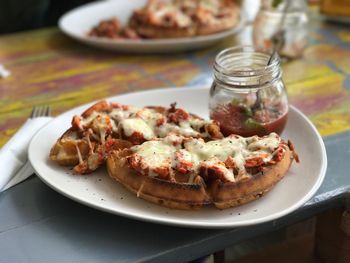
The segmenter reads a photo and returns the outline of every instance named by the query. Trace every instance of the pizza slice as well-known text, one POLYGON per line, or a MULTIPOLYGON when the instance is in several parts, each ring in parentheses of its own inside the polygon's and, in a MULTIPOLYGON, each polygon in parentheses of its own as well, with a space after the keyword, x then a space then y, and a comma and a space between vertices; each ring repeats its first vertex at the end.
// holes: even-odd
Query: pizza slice
POLYGON ((146 38, 173 38, 194 36, 196 32, 195 27, 192 21, 190 16, 181 11, 172 1, 149 0, 145 6, 141 8, 134 11, 129 21, 129 26, 134 30, 140 35, 146 38))
POLYGON ((85 174, 90 173, 105 163, 106 158, 111 151, 130 147, 133 145, 137 145, 149 140, 165 137, 170 134, 174 134, 188 137, 201 138, 208 140, 222 137, 219 127, 214 121, 210 121, 204 120, 180 108, 173 104, 168 108, 162 107, 145 107, 141 108, 117 103, 110 103, 106 101, 100 101, 93 105, 79 116, 77 115, 72 118, 71 126, 56 142, 52 148, 50 154, 50 159, 56 162, 60 165, 70 166, 74 166, 74 172, 78 174, 85 174))
POLYGON ((107 168, 109 175, 139 197, 152 202, 172 208, 183 209, 193 209, 212 204, 221 209, 237 206, 255 200, 267 192, 279 181, 285 176, 293 160, 299 161, 298 157, 291 142, 285 142, 276 133, 263 137, 254 136, 246 138, 235 135, 231 135, 225 138, 208 141, 198 138, 188 138, 176 135, 171 135, 161 139, 155 139, 127 149, 112 151, 107 160, 107 168))
POLYGON ((191 17, 191 18, 196 25, 196 35, 207 35, 227 30, 234 27, 238 23, 240 15, 239 7, 235 3, 233 0, 175 0, 175 5, 179 7, 184 13, 191 17))

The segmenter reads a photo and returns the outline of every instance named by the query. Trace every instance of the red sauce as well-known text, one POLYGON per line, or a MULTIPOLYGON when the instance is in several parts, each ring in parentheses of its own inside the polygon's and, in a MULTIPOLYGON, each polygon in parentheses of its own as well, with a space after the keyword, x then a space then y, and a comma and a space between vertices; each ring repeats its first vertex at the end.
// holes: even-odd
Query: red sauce
POLYGON ((135 30, 134 30, 129 27, 122 27, 120 24, 119 20, 116 18, 111 18, 113 19, 105 20, 101 21, 99 24, 92 28, 88 34, 88 36, 101 37, 113 39, 124 39, 122 38, 131 39, 139 39, 140 37, 135 30))
POLYGON ((281 105, 276 106, 272 108, 266 109, 252 110, 246 107, 236 105, 228 104, 221 107, 212 112, 210 118, 218 122, 219 122, 222 133, 226 136, 232 134, 236 134, 242 136, 247 137, 255 135, 262 136, 267 135, 272 132, 276 132, 277 134, 281 134, 285 127, 287 120, 288 111, 281 105))

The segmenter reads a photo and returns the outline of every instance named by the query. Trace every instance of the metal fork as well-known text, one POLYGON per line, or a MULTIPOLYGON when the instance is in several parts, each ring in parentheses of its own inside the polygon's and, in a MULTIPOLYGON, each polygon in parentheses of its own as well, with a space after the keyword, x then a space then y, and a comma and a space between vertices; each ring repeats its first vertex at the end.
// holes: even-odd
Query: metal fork
MULTIPOLYGON (((3 191, 26 179, 30 176, 34 174, 34 171, 28 159, 25 163, 11 180, 5 185, 3 189, 0 189, 3 191)), ((51 115, 51 110, 49 106, 48 105, 44 105, 42 106, 34 106, 30 115, 30 119, 32 119, 42 117, 47 117, 51 115)))
POLYGON ((34 106, 31 113, 30 117, 31 119, 33 118, 46 116, 50 116, 51 114, 51 110, 49 106, 48 105, 45 105, 41 106, 34 106))

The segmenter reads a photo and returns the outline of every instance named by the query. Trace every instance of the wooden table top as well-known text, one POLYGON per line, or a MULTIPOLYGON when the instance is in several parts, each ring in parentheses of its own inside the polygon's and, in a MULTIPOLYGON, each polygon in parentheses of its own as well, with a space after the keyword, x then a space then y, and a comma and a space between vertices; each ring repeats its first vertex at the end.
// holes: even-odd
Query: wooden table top
MULTIPOLYGON (((91 48, 78 43, 65 36, 55 27, 38 30, 0 36, 0 63, 12 72, 11 76, 0 80, 0 147, 8 140, 28 117, 34 105, 50 104, 54 116, 76 106, 95 100, 122 93, 164 87, 195 85, 209 86, 212 80, 211 69, 215 55, 223 48, 238 44, 232 36, 214 47, 195 52, 161 55, 138 55, 114 53, 91 48)), ((319 18, 312 21, 309 44, 302 58, 283 64, 283 76, 292 104, 304 112, 316 126, 323 137, 340 133, 350 129, 350 58, 350 32, 345 26, 326 24, 319 18)))

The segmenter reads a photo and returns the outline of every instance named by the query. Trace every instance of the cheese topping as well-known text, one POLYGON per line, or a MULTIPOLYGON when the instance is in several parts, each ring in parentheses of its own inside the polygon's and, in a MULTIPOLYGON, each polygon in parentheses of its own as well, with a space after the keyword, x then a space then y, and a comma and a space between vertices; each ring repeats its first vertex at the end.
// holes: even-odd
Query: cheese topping
POLYGON ((161 1, 153 1, 148 4, 144 10, 146 15, 148 15, 150 22, 155 25, 166 26, 177 26, 181 28, 190 26, 192 22, 190 17, 186 14, 181 11, 180 8, 173 4, 173 3, 161 1))
POLYGON ((142 134, 145 139, 149 140, 155 137, 155 135, 152 129, 143 119, 133 118, 127 118, 129 119, 125 119, 120 122, 118 127, 120 127, 123 129, 125 136, 129 136, 128 137, 132 136, 134 132, 138 132, 138 133, 142 134))
POLYGON ((104 113, 94 111, 93 113, 92 111, 92 114, 85 118, 82 118, 80 123, 81 127, 89 126, 98 116, 105 115, 104 113))
POLYGON ((258 137, 252 137, 253 139, 253 141, 249 144, 248 149, 251 151, 253 151, 261 149, 268 151, 272 151, 277 148, 279 144, 279 139, 278 141, 279 136, 277 134, 273 133, 268 136, 258 139, 258 137))
POLYGON ((154 130, 158 123, 158 121, 162 119, 163 117, 163 115, 155 111, 155 110, 145 108, 136 112, 136 116, 142 119, 154 130))
POLYGON ((279 147, 281 140, 277 134, 271 133, 270 135, 260 138, 256 136, 246 138, 234 135, 232 135, 223 139, 206 142, 203 139, 185 138, 178 136, 174 136, 146 142, 139 146, 135 146, 131 148, 135 155, 139 155, 150 170, 159 167, 169 167, 184 173, 199 173, 200 168, 212 168, 220 174, 227 181, 234 182, 237 175, 246 174, 246 162, 255 158, 259 158, 264 163, 269 162, 273 158, 275 150, 279 147), (233 167, 225 167, 225 161, 229 158, 233 160, 233 167))
POLYGON ((134 146, 130 149, 137 153, 150 168, 163 167, 169 167, 171 163, 174 154, 178 148, 170 142, 164 141, 149 141, 145 142, 141 145, 134 146))
POLYGON ((79 127, 83 130, 84 128, 93 126, 93 130, 98 133, 106 133, 102 131, 106 129, 111 129, 114 133, 118 133, 122 129, 125 136, 130 137, 136 132, 142 135, 145 140, 150 140, 158 137, 163 138, 171 134, 182 135, 188 137, 210 137, 206 130, 201 128, 212 123, 212 121, 207 121, 190 116, 187 120, 180 120, 178 124, 167 122, 167 118, 166 113, 160 113, 153 109, 128 106, 124 107, 122 105, 119 107, 114 109, 109 112, 103 112, 93 111, 87 118, 80 118, 80 122, 79 127), (107 126, 106 120, 111 118, 107 126))
POLYGON ((200 133, 192 128, 190 122, 188 121, 182 121, 178 125, 171 123, 165 123, 165 124, 158 127, 157 130, 158 137, 164 137, 171 133, 177 134, 179 135, 183 135, 187 137, 197 137, 201 134, 200 133))
POLYGON ((119 122, 124 119, 128 118, 133 114, 134 114, 141 109, 136 107, 128 106, 128 110, 124 110, 120 108, 116 108, 112 110, 109 114, 110 117, 117 122, 119 122))
POLYGON ((229 1, 219 0, 199 0, 195 1, 191 0, 175 0, 175 4, 187 14, 191 16, 196 18, 196 20, 200 22, 201 25, 211 25, 222 24, 222 20, 227 16, 231 16, 231 15, 235 8, 234 4, 229 1))

